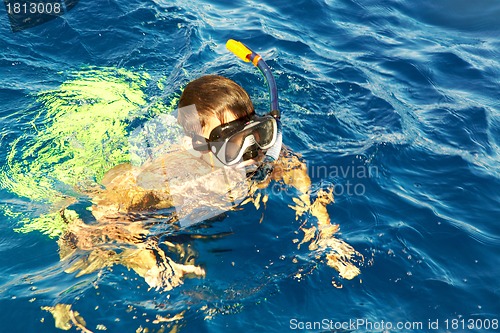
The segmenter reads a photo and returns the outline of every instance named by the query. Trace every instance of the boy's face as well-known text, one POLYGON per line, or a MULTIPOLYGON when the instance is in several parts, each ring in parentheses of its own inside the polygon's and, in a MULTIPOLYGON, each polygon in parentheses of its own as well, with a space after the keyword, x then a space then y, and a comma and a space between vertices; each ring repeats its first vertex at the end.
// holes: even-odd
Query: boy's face
MULTIPOLYGON (((210 117, 203 128, 201 135, 208 139, 212 130, 221 125, 221 121, 215 117, 210 117)), ((237 168, 248 166, 254 164, 259 161, 263 159, 264 154, 261 151, 258 156, 254 159, 245 161, 235 165, 237 168)), ((228 123, 238 118, 233 113, 228 111, 225 115, 224 123, 228 123)), ((210 158, 209 154, 213 154, 208 151, 202 154, 202 159, 211 164, 214 159, 210 158)))

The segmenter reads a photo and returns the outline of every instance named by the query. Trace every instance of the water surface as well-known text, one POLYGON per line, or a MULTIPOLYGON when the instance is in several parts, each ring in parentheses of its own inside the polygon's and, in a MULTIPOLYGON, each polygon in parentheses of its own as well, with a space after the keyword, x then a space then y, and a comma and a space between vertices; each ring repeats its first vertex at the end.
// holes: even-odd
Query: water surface
MULTIPOLYGON (((75 73, 94 68, 114 68, 146 76, 140 90, 146 105, 168 106, 184 84, 203 74, 216 73, 234 79, 248 91, 260 111, 268 108, 264 81, 254 68, 237 60, 223 46, 228 38, 241 40, 263 56, 275 72, 283 110, 284 142, 307 160, 314 190, 335 186, 335 203, 327 207, 334 222, 340 225, 341 237, 365 256, 359 277, 345 281, 330 267, 293 243, 298 229, 308 216, 296 221, 288 193, 271 195, 261 223, 261 212, 250 208, 229 213, 225 220, 208 225, 211 233, 230 233, 226 237, 191 241, 207 274, 204 279, 187 279, 184 285, 167 292, 150 290, 142 278, 120 266, 79 277, 64 272, 55 239, 36 231, 23 233, 13 231, 23 225, 15 212, 37 215, 41 205, 2 184, 0 203, 10 211, 2 214, 0 249, 0 331, 55 332, 53 317, 40 307, 71 303, 94 332, 105 327, 111 332, 133 332, 142 327, 157 332, 161 326, 153 322, 158 314, 165 317, 185 311, 179 323, 181 332, 287 332, 292 322, 345 321, 360 319, 371 321, 423 323, 423 331, 490 332, 495 330, 444 327, 454 319, 485 323, 500 319, 499 255, 500 221, 500 114, 499 95, 500 3, 490 0, 468 1, 310 1, 227 1, 205 2, 179 1, 110 1, 100 4, 82 1, 65 16, 25 31, 12 34, 3 8, 0 29, 0 165, 5 169, 14 143, 30 142, 35 134, 34 126, 42 130, 47 108, 36 98, 40 92, 57 89, 75 73), (439 330, 428 329, 428 322, 439 320, 439 330), (351 170, 372 170, 364 174, 351 174, 351 170)), ((382 332, 362 326, 356 332, 382 332)), ((417 332, 414 328, 392 331, 417 332)), ((23 164, 18 154, 12 161, 23 164)), ((33 155, 26 163, 37 161, 33 155)))

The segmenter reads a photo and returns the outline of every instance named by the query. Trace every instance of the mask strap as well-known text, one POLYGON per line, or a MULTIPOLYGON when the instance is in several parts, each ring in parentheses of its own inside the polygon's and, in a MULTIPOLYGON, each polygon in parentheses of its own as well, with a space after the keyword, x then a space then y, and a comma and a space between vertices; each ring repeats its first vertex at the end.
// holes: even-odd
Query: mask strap
POLYGON ((213 153, 211 152, 209 152, 210 158, 210 162, 212 171, 214 171, 214 166, 213 153))

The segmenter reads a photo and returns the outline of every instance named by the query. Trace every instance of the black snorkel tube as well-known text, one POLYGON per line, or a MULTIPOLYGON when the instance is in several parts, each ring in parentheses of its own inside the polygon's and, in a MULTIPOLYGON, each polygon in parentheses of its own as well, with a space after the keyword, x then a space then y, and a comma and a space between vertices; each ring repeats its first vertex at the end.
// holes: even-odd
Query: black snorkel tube
POLYGON ((282 131, 280 119, 281 114, 279 110, 277 88, 275 80, 270 68, 269 67, 259 54, 256 53, 240 42, 231 39, 227 41, 226 46, 230 51, 245 62, 250 62, 259 69, 266 79, 268 85, 270 98, 270 110, 269 114, 275 118, 278 126, 277 138, 275 144, 267 150, 264 162, 257 170, 252 177, 252 179, 259 182, 264 181, 271 172, 273 167, 272 162, 278 159, 282 145, 282 131))

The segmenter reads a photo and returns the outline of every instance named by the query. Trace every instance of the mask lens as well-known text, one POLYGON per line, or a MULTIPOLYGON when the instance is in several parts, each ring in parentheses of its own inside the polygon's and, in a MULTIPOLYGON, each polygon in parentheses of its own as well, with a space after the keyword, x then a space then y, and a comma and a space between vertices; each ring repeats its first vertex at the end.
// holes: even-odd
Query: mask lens
POLYGON ((273 144, 274 132, 274 127, 273 118, 254 126, 233 135, 227 142, 225 150, 225 155, 226 161, 230 163, 236 159, 242 150, 256 144, 262 149, 268 149, 273 144))
POLYGON ((259 146, 260 148, 267 149, 273 144, 274 132, 273 120, 269 119, 258 126, 254 128, 253 133, 252 133, 254 137, 256 142, 259 146))
MULTIPOLYGON (((225 155, 226 161, 231 162, 235 160, 243 147, 242 147, 245 141, 245 139, 253 132, 250 130, 246 130, 244 131, 236 134, 231 137, 228 141, 226 145, 225 155)), ((252 142, 254 142, 253 138, 252 140, 251 138, 252 142)))

